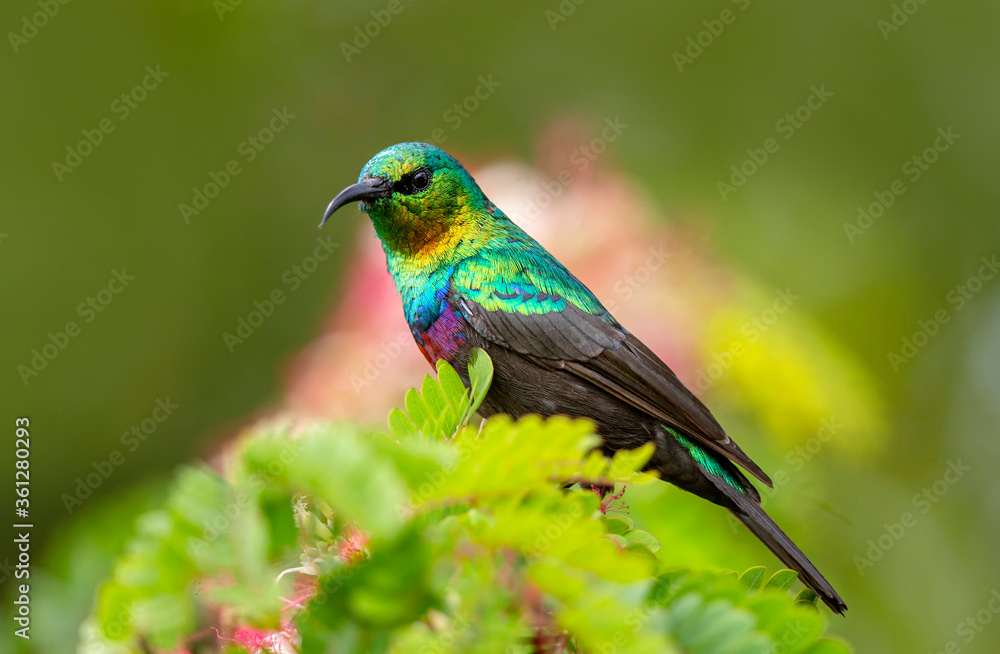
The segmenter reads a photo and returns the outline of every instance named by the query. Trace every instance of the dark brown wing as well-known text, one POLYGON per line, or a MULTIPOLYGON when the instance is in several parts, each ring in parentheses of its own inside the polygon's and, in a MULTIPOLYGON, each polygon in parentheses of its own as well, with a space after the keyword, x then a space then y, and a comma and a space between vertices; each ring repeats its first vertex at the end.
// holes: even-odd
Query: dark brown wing
POLYGON ((535 360, 546 367, 563 369, 589 382, 687 435, 739 465, 769 487, 773 486, 769 477, 732 441, 702 402, 684 386, 670 368, 640 341, 615 322, 586 312, 566 301, 564 310, 545 313, 527 313, 487 310, 474 301, 454 295, 448 299, 455 307, 484 338, 535 360))
POLYGON ((470 299, 460 298, 448 298, 455 302, 455 307, 484 338, 521 354, 553 360, 582 361, 591 359, 610 349, 616 349, 628 334, 618 325, 604 320, 583 311, 561 298, 554 298, 553 303, 566 308, 545 313, 529 314, 502 310, 490 311, 470 299))

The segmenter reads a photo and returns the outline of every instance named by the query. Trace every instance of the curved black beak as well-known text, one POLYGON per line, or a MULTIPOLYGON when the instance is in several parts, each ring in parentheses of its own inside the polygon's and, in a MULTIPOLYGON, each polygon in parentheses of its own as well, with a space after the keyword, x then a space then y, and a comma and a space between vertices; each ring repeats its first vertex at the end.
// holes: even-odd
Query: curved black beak
POLYGON ((360 181, 342 190, 331 202, 328 206, 319 227, 322 227, 332 214, 340 208, 349 203, 357 201, 365 201, 388 197, 391 193, 391 186, 387 181, 378 177, 366 177, 360 181))

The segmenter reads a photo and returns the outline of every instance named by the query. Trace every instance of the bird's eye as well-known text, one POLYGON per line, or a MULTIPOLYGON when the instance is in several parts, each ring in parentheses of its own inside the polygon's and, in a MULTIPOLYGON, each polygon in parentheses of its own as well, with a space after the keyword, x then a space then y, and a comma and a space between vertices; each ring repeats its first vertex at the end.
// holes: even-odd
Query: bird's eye
POLYGON ((420 169, 413 174, 412 179, 412 187, 415 192, 421 191, 427 188, 429 185, 431 178, 430 172, 424 169, 420 169))
POLYGON ((427 189, 430 183, 432 177, 431 172, 424 168, 422 168, 414 172, 406 174, 393 184, 392 190, 403 195, 410 195, 427 189))

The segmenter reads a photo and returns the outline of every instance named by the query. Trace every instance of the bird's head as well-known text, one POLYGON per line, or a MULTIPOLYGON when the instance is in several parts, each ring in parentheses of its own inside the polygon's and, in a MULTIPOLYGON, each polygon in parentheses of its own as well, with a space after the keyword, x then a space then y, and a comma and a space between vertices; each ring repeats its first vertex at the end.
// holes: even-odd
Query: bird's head
POLYGON ((411 254, 440 247, 459 233, 473 230, 499 212, 485 197, 472 177, 456 160, 438 147, 424 143, 411 142, 394 145, 376 154, 362 169, 358 182, 342 190, 329 205, 320 226, 338 209, 351 202, 360 202, 360 209, 370 215, 378 235, 388 249, 405 254, 411 254))

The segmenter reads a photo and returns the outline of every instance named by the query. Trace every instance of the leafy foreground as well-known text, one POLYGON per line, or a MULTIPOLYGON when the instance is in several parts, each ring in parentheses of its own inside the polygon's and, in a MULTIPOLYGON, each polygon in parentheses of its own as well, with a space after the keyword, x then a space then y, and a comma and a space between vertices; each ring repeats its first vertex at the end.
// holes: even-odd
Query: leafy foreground
POLYGON ((792 598, 793 571, 781 570, 767 578, 762 567, 741 574, 670 569, 670 552, 649 533, 636 528, 613 494, 602 501, 592 486, 648 483, 652 478, 639 471, 651 454, 649 447, 605 457, 591 450, 598 441, 588 420, 492 417, 477 427, 468 424, 491 382, 492 366, 486 354, 477 351, 470 366, 472 389, 467 390, 452 367, 439 362, 437 380, 429 375, 388 418, 391 434, 363 432, 347 424, 302 427, 281 423, 255 428, 235 445, 221 475, 202 466, 180 471, 163 506, 138 518, 135 534, 99 590, 94 612, 82 628, 81 652, 236 652, 286 654, 297 652, 593 652, 789 653, 838 654, 850 651, 844 644, 820 637, 826 625, 807 590, 792 598))

